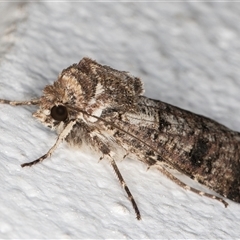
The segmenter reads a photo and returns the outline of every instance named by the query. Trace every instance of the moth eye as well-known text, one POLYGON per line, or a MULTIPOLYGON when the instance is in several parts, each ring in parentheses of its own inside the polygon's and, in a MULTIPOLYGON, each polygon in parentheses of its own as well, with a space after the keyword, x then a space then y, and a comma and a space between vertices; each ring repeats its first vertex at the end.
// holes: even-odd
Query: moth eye
POLYGON ((68 112, 66 107, 61 105, 60 106, 56 106, 52 107, 51 112, 51 117, 56 120, 59 121, 64 121, 66 120, 68 116, 68 112))

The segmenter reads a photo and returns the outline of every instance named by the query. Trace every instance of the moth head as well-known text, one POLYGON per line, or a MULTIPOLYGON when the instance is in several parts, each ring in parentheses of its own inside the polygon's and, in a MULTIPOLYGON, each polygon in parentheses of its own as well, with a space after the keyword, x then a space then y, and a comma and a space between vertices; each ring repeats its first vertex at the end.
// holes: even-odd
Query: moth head
POLYGON ((101 117, 103 112, 108 112, 108 110, 114 109, 119 112, 132 111, 136 108, 139 96, 143 93, 142 83, 140 79, 129 75, 127 72, 119 71, 106 66, 101 65, 94 61, 88 58, 83 58, 78 64, 74 64, 66 69, 64 69, 55 82, 51 85, 46 86, 41 97, 38 111, 32 115, 40 120, 45 125, 53 129, 61 128, 69 121, 73 119, 81 120, 89 124, 94 124, 101 117))
POLYGON ((61 131, 68 122, 73 119, 79 118, 79 112, 75 109, 70 106, 75 106, 75 102, 82 103, 81 109, 84 105, 84 101, 81 95, 81 86, 77 85, 75 79, 70 76, 63 76, 59 76, 58 80, 53 83, 53 85, 47 85, 43 91, 43 95, 40 99, 39 104, 39 109, 32 115, 36 118, 42 123, 53 130, 57 130, 61 131))

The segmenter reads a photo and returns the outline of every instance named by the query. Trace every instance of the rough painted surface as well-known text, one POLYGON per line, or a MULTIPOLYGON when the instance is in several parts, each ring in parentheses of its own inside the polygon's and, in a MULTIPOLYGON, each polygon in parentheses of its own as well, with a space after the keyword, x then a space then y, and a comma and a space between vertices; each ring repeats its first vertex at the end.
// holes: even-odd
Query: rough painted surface
MULTIPOLYGON (((239 36, 240 5, 232 3, 71 3, 34 3, 25 5, 22 9, 27 17, 14 31, 14 45, 1 56, 0 75, 0 98, 24 100, 41 95, 42 88, 56 80, 60 71, 86 56, 120 70, 125 70, 142 79, 145 85, 146 95, 210 117, 235 130, 240 131, 239 105, 240 97, 239 49, 240 45, 239 36)), ((1 175, 0 222, 0 238, 168 238, 236 238, 240 235, 239 224, 240 208, 239 204, 229 201, 230 205, 226 209, 218 202, 181 189, 154 169, 147 170, 141 162, 126 159, 118 163, 119 167, 139 206, 143 220, 139 222, 135 218, 133 211, 110 167, 104 159, 98 163, 98 156, 73 150, 62 144, 56 153, 44 163, 28 169, 21 169, 20 164, 37 158, 47 151, 55 141, 56 135, 31 118, 31 113, 35 111, 35 107, 14 107, 2 105, 0 123, 0 171, 1 175)), ((203 188, 193 183, 195 187, 203 188)))

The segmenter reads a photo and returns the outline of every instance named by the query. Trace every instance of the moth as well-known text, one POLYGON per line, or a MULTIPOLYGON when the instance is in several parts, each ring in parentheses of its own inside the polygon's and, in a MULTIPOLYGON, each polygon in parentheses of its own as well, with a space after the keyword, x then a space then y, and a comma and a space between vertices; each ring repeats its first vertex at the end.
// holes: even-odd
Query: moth
POLYGON ((227 207, 228 203, 223 198, 200 191, 185 184, 171 173, 171 168, 206 186, 222 196, 239 203, 240 199, 240 133, 233 131, 211 119, 190 112, 166 103, 143 96, 143 86, 141 80, 124 71, 118 71, 108 66, 102 65, 88 58, 83 58, 78 64, 74 64, 63 70, 56 81, 51 85, 46 86, 41 97, 27 101, 12 101, 0 99, 0 103, 14 105, 38 105, 38 110, 32 115, 43 124, 57 132, 58 136, 54 145, 41 157, 29 163, 22 163, 22 167, 31 166, 43 161, 51 155, 60 143, 64 140, 71 145, 79 147, 84 143, 96 151, 101 153, 103 157, 108 159, 128 197, 132 204, 137 220, 141 219, 140 211, 115 162, 115 157, 119 150, 126 157, 140 160, 149 166, 155 166, 164 174, 178 185, 194 192, 220 201, 227 207))

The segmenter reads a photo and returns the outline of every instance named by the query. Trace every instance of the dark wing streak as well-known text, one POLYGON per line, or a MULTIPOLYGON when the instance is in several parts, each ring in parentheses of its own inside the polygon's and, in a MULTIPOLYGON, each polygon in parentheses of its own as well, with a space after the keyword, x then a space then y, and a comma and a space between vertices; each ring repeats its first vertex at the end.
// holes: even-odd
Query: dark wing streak
MULTIPOLYGON (((166 132, 168 136, 173 138, 177 136, 180 136, 175 133, 166 132)), ((133 137, 134 136, 129 133, 129 132, 122 129, 121 129, 115 125, 114 127, 115 127, 122 131, 123 133, 123 131, 127 134, 133 137)), ((126 125, 129 125, 129 122, 128 122, 122 120, 120 121, 126 125)), ((128 116, 129 119, 135 119, 139 120, 141 118, 137 118, 128 116)), ((152 120, 147 121, 147 120, 144 122, 151 122, 156 124, 156 121, 150 121, 152 120)), ((113 127, 113 124, 108 122, 105 119, 104 122, 112 125, 113 127)), ((151 149, 152 150, 158 153, 160 152, 156 151, 152 146, 151 149)), ((139 138, 135 136, 134 138, 138 140, 139 142, 140 140, 139 138)), ((150 145, 148 145, 143 141, 141 141, 141 142, 150 147, 150 145)), ((177 154, 172 153, 172 155, 178 157, 177 154)), ((187 174, 184 170, 181 170, 182 173, 187 174)), ((158 129, 152 128, 153 129, 157 131, 158 131, 158 129)), ((166 152, 166 150, 162 149, 162 150, 166 152)), ((172 164, 171 164, 172 166, 174 165, 172 164)), ((141 121, 143 120, 142 118, 141 121)), ((173 124, 176 125, 178 124, 173 124)), ((99 119, 101 119, 100 117, 99 119)))
MULTIPOLYGON (((200 115, 184 109, 182 109, 173 105, 168 104, 160 101, 159 100, 149 99, 155 101, 157 103, 162 103, 168 105, 172 108, 174 108, 179 111, 188 113, 198 117, 202 119, 203 117, 206 121, 213 122, 211 123, 219 125, 220 128, 219 131, 213 131, 211 128, 211 133, 214 134, 218 134, 220 132, 227 131, 231 130, 230 131, 234 133, 239 133, 236 131, 232 130, 224 125, 216 121, 215 120, 202 115, 200 115)), ((137 105, 146 107, 150 109, 154 109, 159 110, 159 109, 160 108, 156 107, 141 103, 140 103, 137 105)), ((144 119, 138 118, 134 118, 131 116, 128 117, 134 119, 148 122, 149 121, 144 119)), ((228 143, 236 143, 233 141, 228 141, 228 143)), ((172 126, 176 126, 179 124, 173 124, 171 123, 172 126)), ((204 129, 202 128, 197 128, 200 130, 204 131, 204 129)), ((155 121, 148 120, 151 122, 155 123, 155 121)))

